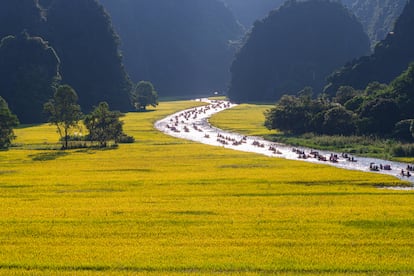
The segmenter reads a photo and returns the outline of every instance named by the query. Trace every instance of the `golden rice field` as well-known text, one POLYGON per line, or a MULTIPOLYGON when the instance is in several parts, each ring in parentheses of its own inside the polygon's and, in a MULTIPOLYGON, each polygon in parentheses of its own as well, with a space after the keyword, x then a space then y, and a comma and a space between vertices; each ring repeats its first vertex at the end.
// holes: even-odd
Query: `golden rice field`
MULTIPOLYGON (((267 157, 209 146, 172 138, 156 131, 152 126, 156 119, 198 103, 192 102, 164 102, 153 112, 128 114, 124 119, 126 133, 136 138, 135 144, 122 144, 118 149, 104 150, 73 150, 62 152, 50 149, 57 140, 55 128, 45 125, 16 129, 18 147, 0 153, 0 275, 188 275, 215 274, 232 275, 370 274, 414 274, 414 193, 377 189, 378 185, 401 185, 392 177, 353 171, 346 171, 331 167, 267 157)), ((246 128, 251 128, 251 122, 246 122, 246 128)))

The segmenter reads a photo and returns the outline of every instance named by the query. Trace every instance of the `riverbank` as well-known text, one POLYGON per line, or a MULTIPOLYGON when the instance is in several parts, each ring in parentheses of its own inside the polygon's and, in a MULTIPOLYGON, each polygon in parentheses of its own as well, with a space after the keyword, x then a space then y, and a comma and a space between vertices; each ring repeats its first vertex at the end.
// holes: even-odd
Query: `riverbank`
POLYGON ((407 164, 375 158, 363 157, 356 157, 346 154, 329 151, 321 151, 303 147, 292 149, 292 146, 287 145, 266 140, 260 137, 254 136, 248 136, 216 128, 211 125, 208 120, 213 115, 227 109, 235 107, 236 105, 226 101, 210 101, 210 106, 194 108, 176 113, 156 122, 155 127, 160 130, 172 136, 199 142, 206 144, 228 148, 241 151, 253 152, 271 157, 275 157, 329 165, 344 169, 380 173, 394 176, 401 180, 414 183, 414 178, 411 173, 407 174, 407 164))

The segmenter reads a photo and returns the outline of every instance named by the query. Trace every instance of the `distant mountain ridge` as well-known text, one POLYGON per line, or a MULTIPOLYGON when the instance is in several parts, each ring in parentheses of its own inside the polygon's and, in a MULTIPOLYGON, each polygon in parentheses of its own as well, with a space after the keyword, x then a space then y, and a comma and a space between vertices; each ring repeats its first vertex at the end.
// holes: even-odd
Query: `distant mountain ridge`
MULTIPOLYGON (((385 38, 388 32, 392 30, 396 20, 401 13, 407 1, 408 0, 337 0, 343 3, 350 11, 354 13, 361 22, 373 45, 377 42, 385 38)), ((287 0, 221 0, 226 3, 235 15, 238 20, 248 29, 253 25, 254 21, 263 19, 268 15, 270 11, 279 8, 287 0)))

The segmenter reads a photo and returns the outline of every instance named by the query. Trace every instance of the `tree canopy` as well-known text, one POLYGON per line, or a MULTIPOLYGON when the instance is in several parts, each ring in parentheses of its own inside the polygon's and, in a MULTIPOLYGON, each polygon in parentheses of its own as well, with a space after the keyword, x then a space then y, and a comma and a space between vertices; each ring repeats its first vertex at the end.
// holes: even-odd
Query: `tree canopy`
POLYGON ((51 99, 46 103, 44 105, 44 110, 48 116, 48 122, 56 126, 60 137, 64 140, 63 148, 66 149, 68 148, 69 132, 70 129, 76 127, 78 123, 82 116, 81 109, 77 102, 78 98, 77 94, 73 88, 68 85, 60 85, 54 94, 53 99, 51 99))
POLYGON ((267 111, 265 125, 270 129, 276 129, 297 134, 309 132, 328 134, 351 135, 349 134, 371 135, 407 141, 414 141, 413 132, 414 111, 413 107, 414 99, 414 62, 405 71, 388 85, 375 82, 371 83, 363 90, 356 90, 351 87, 340 87, 334 97, 327 97, 325 101, 321 101, 321 98, 311 99, 302 95, 294 96, 284 95, 273 108, 267 111))
POLYGON ((147 81, 140 81, 136 86, 132 93, 132 102, 135 108, 139 110, 146 110, 146 106, 151 106, 156 107, 158 104, 158 95, 152 83, 147 81))
POLYGON ((116 142, 122 137, 123 133, 123 123, 118 119, 123 115, 117 111, 110 111, 109 106, 106 102, 101 102, 92 112, 85 117, 84 122, 85 126, 89 131, 89 137, 91 141, 95 141, 99 142, 100 147, 106 147, 109 140, 113 140, 116 142))
POLYGON ((288 1, 279 9, 273 12, 264 20, 256 22, 245 43, 238 53, 231 67, 232 77, 228 94, 231 99, 237 101, 275 101, 282 95, 288 93, 295 93, 306 86, 310 86, 316 91, 320 91, 324 87, 326 77, 335 69, 351 59, 369 52, 369 41, 360 24, 342 5, 336 2, 315 0, 303 2, 288 1))

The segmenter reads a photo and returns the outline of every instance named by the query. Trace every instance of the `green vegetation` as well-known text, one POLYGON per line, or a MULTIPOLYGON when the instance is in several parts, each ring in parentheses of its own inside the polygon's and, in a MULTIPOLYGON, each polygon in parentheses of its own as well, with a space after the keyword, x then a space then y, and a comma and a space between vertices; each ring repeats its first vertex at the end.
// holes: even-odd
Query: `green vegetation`
POLYGON ((131 92, 131 96, 132 104, 137 110, 141 111, 145 111, 148 105, 149 106, 156 107, 158 104, 158 93, 156 92, 154 87, 152 83, 147 81, 140 81, 136 86, 134 90, 131 92))
POLYGON ((72 87, 67 85, 63 85, 58 87, 54 95, 54 97, 44 104, 44 110, 49 116, 48 120, 50 124, 55 125, 60 136, 60 139, 64 141, 63 146, 64 150, 68 148, 69 132, 72 129, 78 127, 78 122, 82 119, 82 114, 80 110, 80 106, 77 104, 78 98, 77 94, 72 87))
MULTIPOLYGON (((289 134, 299 135, 307 133, 313 133, 327 135, 337 135, 350 136, 355 135, 381 138, 383 140, 387 139, 399 141, 400 143, 392 142, 388 143, 392 145, 398 144, 397 147, 392 147, 381 145, 384 149, 380 152, 384 154, 385 149, 391 156, 404 157, 413 157, 412 145, 401 147, 401 143, 414 143, 414 112, 412 108, 414 101, 412 93, 414 86, 414 62, 408 69, 388 85, 372 83, 367 86, 364 91, 357 91, 351 87, 341 87, 333 98, 326 95, 321 95, 313 100, 310 89, 305 89, 296 96, 285 95, 277 102, 275 106, 265 112, 265 126, 269 129, 277 129, 289 134)), ((337 138, 327 142, 329 145, 336 146, 337 138)), ((351 141, 355 138, 340 138, 339 141, 351 141)), ((353 152, 362 153, 354 148, 353 152)), ((370 138, 371 144, 375 139, 370 138)), ((370 152, 377 154, 376 150, 370 152)), ((363 145, 369 145, 369 141, 363 145)), ((339 149, 343 150, 342 145, 339 149)))
MULTIPOLYGON (((412 258, 414 252, 413 193, 378 189, 377 185, 399 185, 404 184, 390 176, 337 169, 332 167, 292 161, 223 149, 173 138, 159 132, 153 128, 154 121, 176 111, 203 103, 195 102, 162 102, 156 112, 130 113, 123 117, 125 131, 137 138, 134 144, 122 144, 115 150, 86 149, 61 151, 48 150, 59 139, 54 127, 47 125, 21 127, 15 130, 17 137, 15 147, 0 153, 0 238, 0 274, 8 275, 13 274, 107 275, 116 274, 211 274, 215 273, 256 275, 269 274, 414 274, 412 258)), ((255 133, 268 130, 256 124, 262 117, 247 127, 240 121, 240 127, 255 133)), ((250 105, 247 113, 260 114, 250 105)))
POLYGON ((123 115, 118 111, 110 111, 109 106, 106 102, 101 102, 92 112, 85 116, 84 123, 89 132, 88 136, 91 141, 95 141, 99 142, 99 147, 107 147, 108 141, 113 140, 117 143, 122 136, 126 134, 123 133, 123 122, 120 121, 120 117, 123 115))

